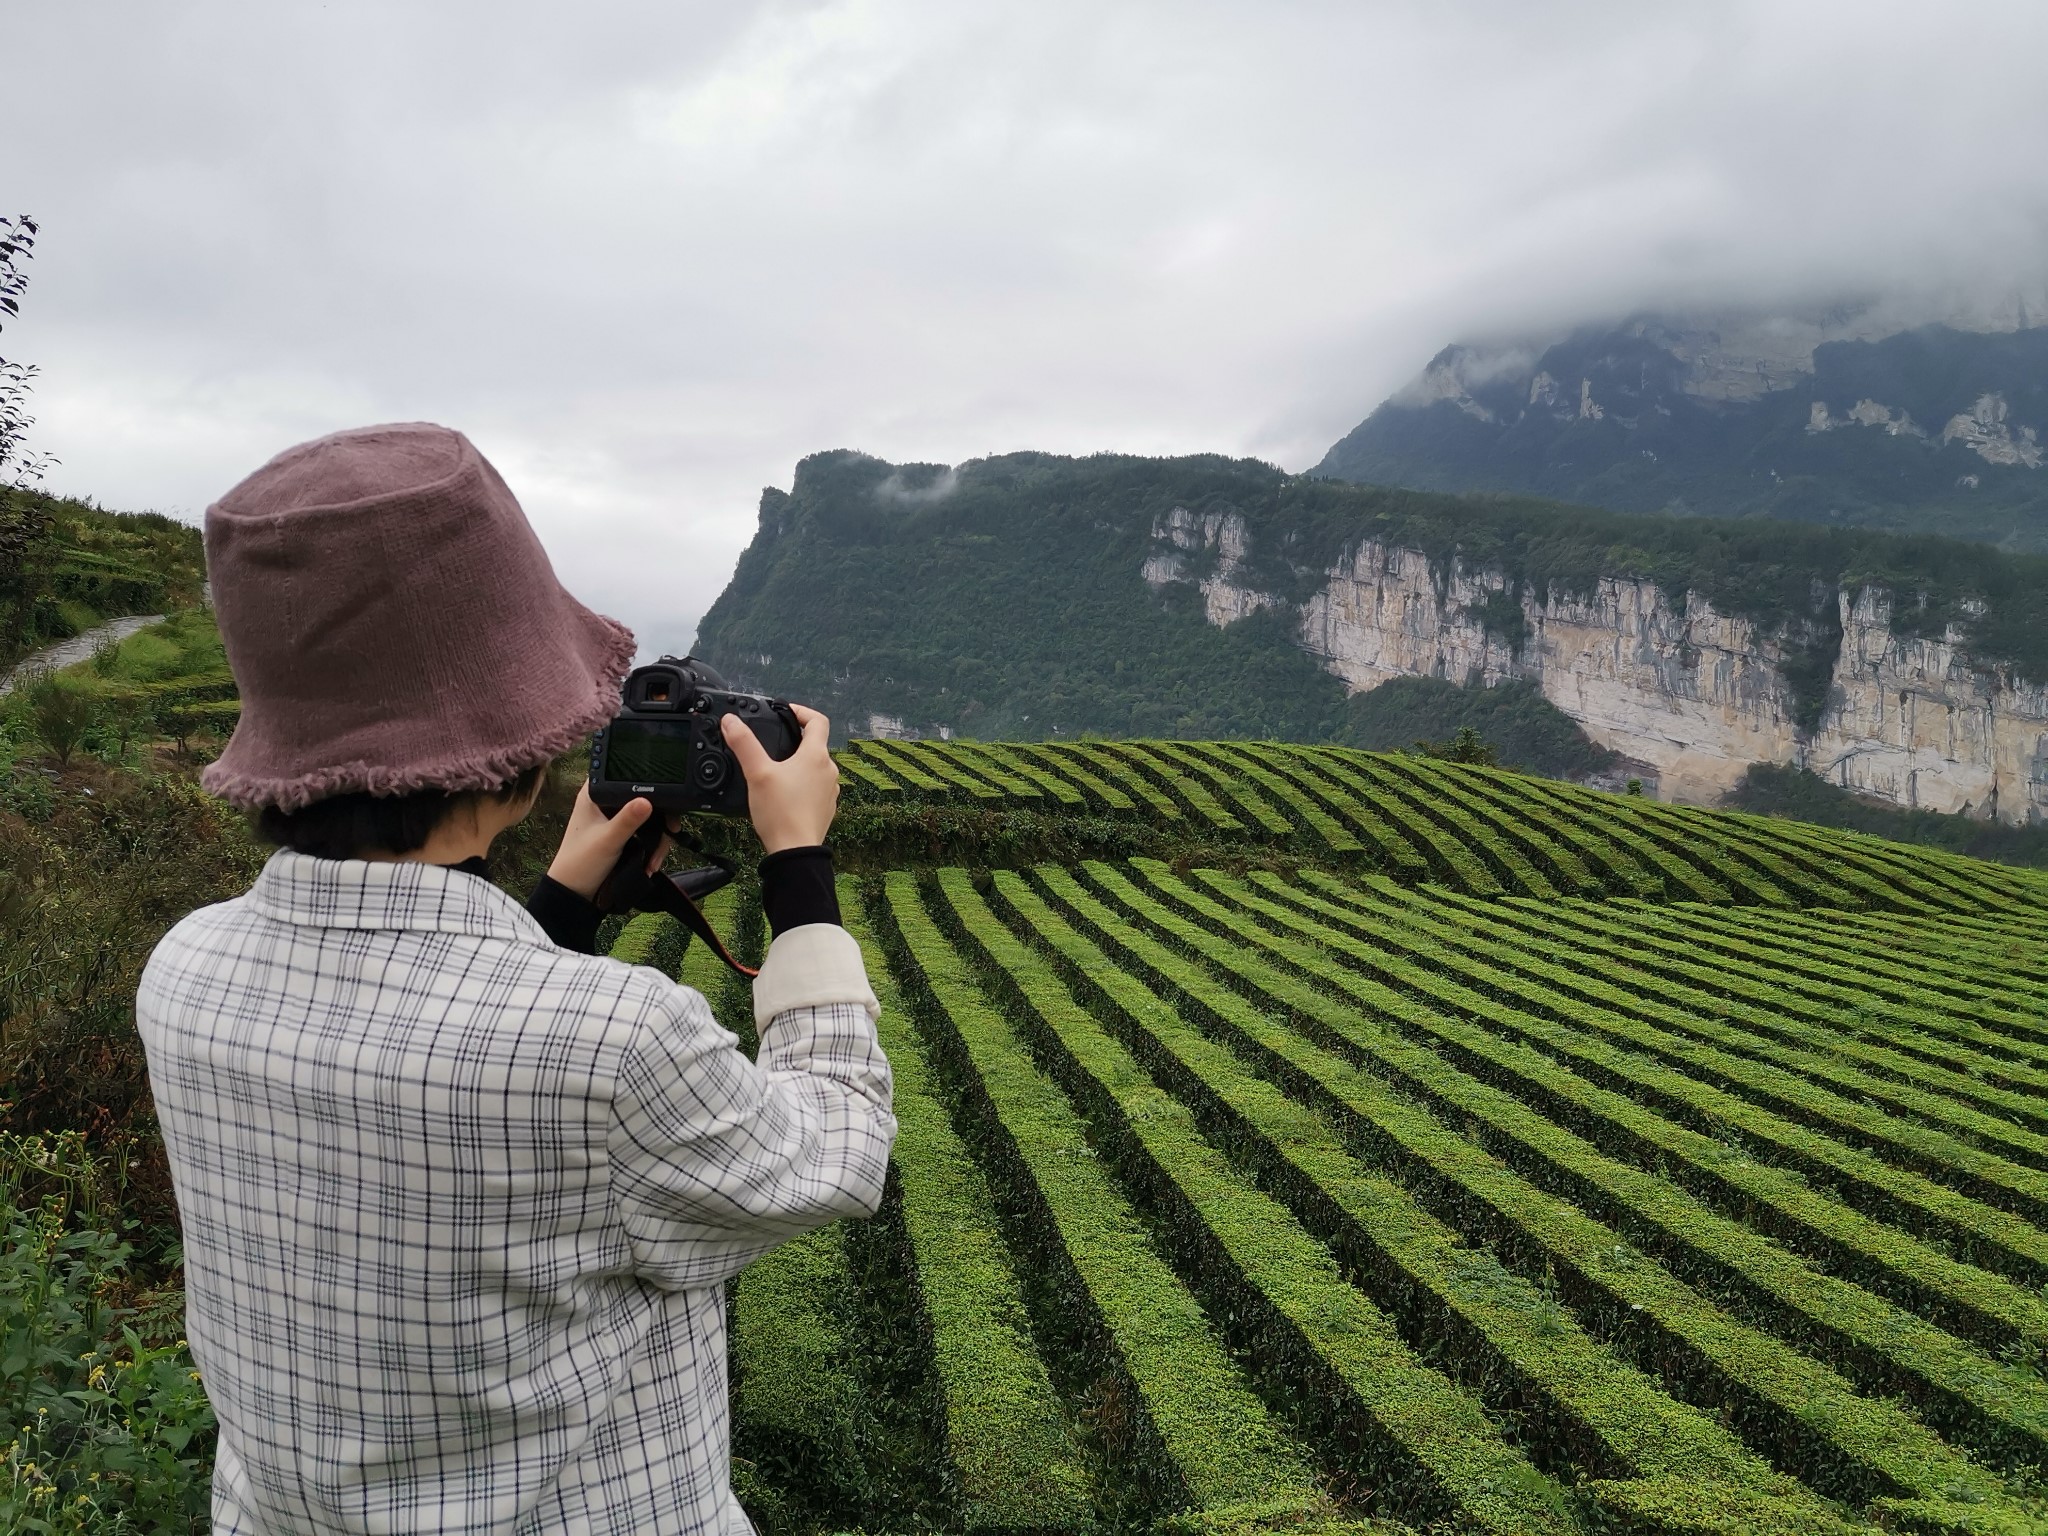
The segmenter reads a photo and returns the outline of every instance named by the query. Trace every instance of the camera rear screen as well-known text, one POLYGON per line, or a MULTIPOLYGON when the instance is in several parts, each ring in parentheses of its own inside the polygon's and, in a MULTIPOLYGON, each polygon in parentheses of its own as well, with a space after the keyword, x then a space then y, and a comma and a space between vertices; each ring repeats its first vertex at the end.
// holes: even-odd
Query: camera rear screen
POLYGON ((630 720, 622 718, 614 721, 607 735, 603 777, 609 780, 636 783, 684 783, 690 754, 690 727, 682 722, 630 720))

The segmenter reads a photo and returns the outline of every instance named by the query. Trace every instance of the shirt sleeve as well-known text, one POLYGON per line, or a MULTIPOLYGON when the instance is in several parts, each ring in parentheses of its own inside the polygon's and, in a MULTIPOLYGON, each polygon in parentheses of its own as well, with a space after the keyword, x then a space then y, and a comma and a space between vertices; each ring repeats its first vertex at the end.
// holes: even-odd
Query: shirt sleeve
POLYGON ((755 1010, 763 1030, 759 1061, 749 1061, 696 992, 674 988, 675 1006, 639 1025, 615 1088, 610 1146, 613 1185, 642 1275, 667 1287, 699 1286, 726 1279, 778 1242, 843 1216, 872 1215, 879 1205, 895 1130, 890 1069, 874 1031, 878 1009, 855 943, 842 927, 810 923, 775 938, 755 985, 755 1010))
POLYGON ((794 928, 816 923, 838 926, 841 919, 830 852, 823 844, 781 850, 764 856, 758 867, 763 911, 773 936, 778 936, 794 928))
POLYGON ((527 910, 551 940, 562 949, 585 954, 595 953, 597 933, 604 914, 591 902, 543 873, 528 899, 527 910))

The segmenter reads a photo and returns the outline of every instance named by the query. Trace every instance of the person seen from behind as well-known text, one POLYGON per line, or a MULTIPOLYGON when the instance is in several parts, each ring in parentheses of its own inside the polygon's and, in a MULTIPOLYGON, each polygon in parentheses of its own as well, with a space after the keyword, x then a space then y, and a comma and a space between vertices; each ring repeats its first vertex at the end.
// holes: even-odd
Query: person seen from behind
POLYGON ((524 906, 487 878, 492 839, 527 814, 550 763, 614 714, 634 640, 564 592, 510 489, 461 433, 418 423, 345 432, 286 450, 209 507, 204 535, 215 608, 243 706, 232 740, 202 782, 248 812, 277 849, 245 896, 192 913, 164 936, 144 971, 136 1007, 183 1226, 190 1343, 220 1424, 212 1513, 218 1536, 336 1533, 749 1532, 730 1485, 724 1283, 789 1236, 879 1206, 895 1124, 874 994, 837 908, 826 838, 839 792, 822 715, 800 708, 801 746, 780 762, 732 718, 725 737, 746 775, 771 943, 753 990, 760 1059, 748 1060, 699 994, 656 972, 592 954, 600 914, 590 900, 653 807, 639 799, 609 819, 581 794, 548 875, 524 906))

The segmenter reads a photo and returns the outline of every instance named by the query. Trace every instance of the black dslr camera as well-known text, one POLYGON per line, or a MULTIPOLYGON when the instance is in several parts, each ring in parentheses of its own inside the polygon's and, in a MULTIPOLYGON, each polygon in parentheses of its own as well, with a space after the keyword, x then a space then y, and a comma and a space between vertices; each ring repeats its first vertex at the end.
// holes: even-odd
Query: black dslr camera
POLYGON ((740 765, 723 740, 721 721, 726 714, 739 715, 775 760, 787 759, 798 747, 802 731, 788 702, 728 689, 717 672, 699 659, 666 657, 634 670, 624 682, 621 712, 592 739, 588 788, 593 803, 611 813, 639 796, 649 799, 662 816, 694 812, 743 817, 748 811, 747 787, 740 765))

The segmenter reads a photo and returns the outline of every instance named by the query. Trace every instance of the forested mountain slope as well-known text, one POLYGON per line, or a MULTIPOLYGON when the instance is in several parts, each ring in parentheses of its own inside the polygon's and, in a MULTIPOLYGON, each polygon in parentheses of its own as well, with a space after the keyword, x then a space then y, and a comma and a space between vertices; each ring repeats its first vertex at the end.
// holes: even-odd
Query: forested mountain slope
POLYGON ((1667 796, 1711 801, 1756 761, 1796 763, 1852 788, 1903 804, 2025 821, 2048 794, 2048 628, 2048 561, 1955 541, 1758 521, 1644 518, 1515 498, 1457 497, 1293 477, 1251 460, 1014 454, 944 469, 836 452, 803 460, 790 492, 764 492, 758 533, 700 628, 700 651, 734 675, 825 707, 848 730, 1035 739, 1083 734, 1364 741, 1370 690, 1395 677, 1527 684, 1604 748, 1644 762, 1667 796))
POLYGON ((2048 544, 2048 326, 1982 334, 1933 325, 1881 335, 1812 343, 1826 328, 1783 325, 1780 338, 1737 335, 1730 322, 1643 316, 1617 327, 1589 326, 1546 345, 1448 346, 1422 374, 1333 447, 1313 472, 1352 481, 1452 491, 1531 494, 1632 512, 1748 517, 1948 535, 2044 553, 2048 544))

